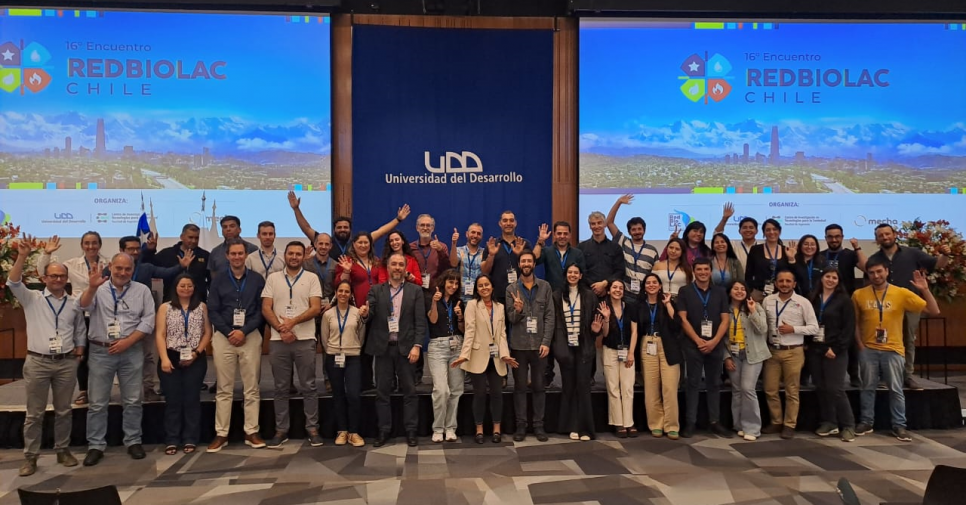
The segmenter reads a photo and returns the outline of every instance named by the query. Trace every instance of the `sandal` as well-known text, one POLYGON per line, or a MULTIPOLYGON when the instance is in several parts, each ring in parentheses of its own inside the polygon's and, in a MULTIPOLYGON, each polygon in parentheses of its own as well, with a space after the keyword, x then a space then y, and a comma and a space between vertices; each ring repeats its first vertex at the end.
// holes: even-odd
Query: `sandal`
POLYGON ((194 444, 186 444, 183 449, 184 454, 189 454, 194 453, 196 449, 196 445, 194 444))
POLYGON ((478 444, 483 444, 484 442, 484 434, 482 433, 476 433, 475 436, 475 442, 478 444))
POLYGON ((165 447, 164 453, 167 455, 175 455, 177 452, 177 446, 173 445, 169 445, 165 447))
POLYGON ((81 391, 75 399, 73 403, 76 405, 80 406, 87 405, 88 403, 88 396, 87 392, 81 391))
POLYGON ((638 435, 638 430, 633 427, 631 427, 626 429, 628 438, 636 438, 638 435))
POLYGON ((617 438, 627 438, 627 431, 621 428, 617 428, 616 432, 615 434, 617 438))

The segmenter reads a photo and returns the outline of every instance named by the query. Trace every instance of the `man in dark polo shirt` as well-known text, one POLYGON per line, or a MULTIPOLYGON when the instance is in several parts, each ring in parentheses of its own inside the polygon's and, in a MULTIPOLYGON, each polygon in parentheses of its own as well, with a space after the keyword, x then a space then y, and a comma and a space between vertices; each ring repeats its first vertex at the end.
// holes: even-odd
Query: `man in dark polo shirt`
POLYGON ((483 272, 489 272, 493 286, 493 298, 506 306, 506 290, 509 285, 515 283, 521 274, 518 268, 518 256, 524 249, 533 250, 535 256, 539 259, 542 249, 542 242, 538 242, 535 246, 531 246, 530 242, 523 238, 516 235, 517 222, 513 211, 506 210, 501 214, 499 224, 503 235, 498 239, 490 237, 483 258, 482 268, 483 272))
POLYGON ((730 312, 727 293, 723 287, 711 285, 711 259, 698 257, 693 264, 694 283, 680 290, 677 300, 677 308, 682 324, 682 330, 685 337, 683 345, 687 370, 685 424, 679 436, 686 438, 693 436, 696 423, 702 370, 705 376, 707 406, 711 433, 730 439, 731 433, 720 424, 720 383, 725 351, 724 340, 730 324, 730 312))
MULTIPOLYGON (((210 272, 208 268, 209 252, 198 247, 200 236, 200 228, 192 222, 183 226, 179 243, 157 252, 147 247, 141 254, 141 261, 151 263, 160 267, 171 267, 179 264, 188 252, 193 253, 194 258, 187 268, 187 273, 190 274, 195 283, 196 291, 200 294, 202 301, 207 301, 208 287, 211 279, 210 272)), ((164 281, 164 290, 162 297, 164 301, 169 301, 171 296, 173 279, 164 281)))
MULTIPOLYGON (((880 249, 868 259, 881 258, 890 262, 888 282, 910 290, 917 295, 921 295, 920 291, 913 283, 913 273, 918 270, 932 272, 937 268, 942 268, 948 263, 949 245, 941 245, 940 256, 934 257, 918 249, 906 247, 900 247, 896 241, 897 236, 893 227, 885 222, 875 227, 875 239, 880 249)), ((905 350, 905 370, 904 387, 912 389, 921 389, 912 378, 915 362, 915 342, 921 316, 920 312, 906 312, 905 316, 903 336, 903 343, 905 350)), ((859 267, 864 269, 865 263, 860 261, 859 267)))

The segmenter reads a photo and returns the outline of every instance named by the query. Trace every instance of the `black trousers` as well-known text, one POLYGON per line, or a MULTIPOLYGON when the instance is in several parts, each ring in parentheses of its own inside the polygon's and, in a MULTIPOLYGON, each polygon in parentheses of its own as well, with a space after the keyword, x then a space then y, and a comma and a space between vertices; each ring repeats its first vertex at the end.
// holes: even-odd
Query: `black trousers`
POLYGON ((473 389, 473 397, 472 408, 475 424, 482 425, 485 419, 487 398, 489 398, 489 402, 491 418, 494 423, 500 423, 502 419, 503 407, 503 401, 502 378, 498 373, 492 359, 491 359, 485 371, 480 374, 469 373, 473 389), (489 392, 486 391, 489 386, 489 392))
POLYGON ((511 355, 519 364, 519 368, 513 369, 514 385, 514 400, 515 416, 518 430, 527 425, 527 387, 528 377, 531 384, 533 412, 533 416, 531 425, 535 428, 542 428, 544 423, 545 403, 545 386, 544 381, 547 358, 539 358, 539 350, 511 350, 511 355))
POLYGON ((591 368, 596 359, 587 362, 581 361, 575 348, 568 348, 568 356, 558 358, 560 369, 562 385, 558 433, 568 433, 593 434, 595 430, 592 407, 590 380, 591 376, 591 368))
MULTIPOLYGON (((78 390, 86 393, 88 385, 89 371, 88 365, 90 350, 90 345, 86 345, 84 349, 82 361, 78 364, 77 373, 78 390)), ((89 329, 90 320, 89 316, 85 316, 85 326, 86 328, 85 333, 87 333, 89 329)))
POLYGON ((418 427, 418 406, 414 381, 414 365, 409 362, 408 357, 400 353, 398 346, 390 345, 384 354, 374 357, 376 384, 376 404, 377 422, 381 433, 392 433, 392 413, 390 403, 393 378, 398 377, 400 389, 404 396, 403 405, 403 423, 406 432, 415 432, 418 427))
POLYGON ((361 402, 361 356, 346 356, 344 368, 336 367, 334 355, 327 355, 324 359, 324 366, 332 386, 333 407, 335 418, 336 431, 346 431, 359 434, 360 430, 361 402))
POLYGON ((816 351, 809 351, 811 372, 818 396, 821 422, 830 423, 842 428, 848 427, 854 428, 855 424, 853 412, 847 396, 844 390, 844 382, 850 353, 840 354, 833 359, 826 358, 823 353, 816 351))

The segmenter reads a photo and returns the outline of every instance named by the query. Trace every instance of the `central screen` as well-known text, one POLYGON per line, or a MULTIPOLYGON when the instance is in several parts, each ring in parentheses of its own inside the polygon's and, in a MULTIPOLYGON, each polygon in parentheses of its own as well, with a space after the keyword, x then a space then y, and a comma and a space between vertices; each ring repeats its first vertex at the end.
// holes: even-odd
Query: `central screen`
MULTIPOLYGON (((585 216, 596 209, 606 213, 621 194, 635 194, 633 204, 618 213, 618 227, 637 214, 646 219, 648 239, 664 239, 675 229, 695 220, 703 221, 710 231, 719 220, 723 203, 734 202, 736 210, 725 231, 735 239, 741 217, 774 218, 782 223, 786 238, 808 233, 823 236, 826 224, 842 224, 848 237, 871 238, 878 222, 899 225, 914 218, 950 220, 954 226, 966 226, 966 96, 959 88, 966 79, 966 23, 731 22, 582 20, 580 34, 580 215, 585 216)), ((590 232, 585 222, 580 228, 585 238, 590 232)))
POLYGON ((324 223, 330 220, 330 81, 329 18, 304 16, 27 9, 4 9, 0 18, 0 220, 19 223, 27 233, 78 237, 90 228, 110 237, 133 234, 142 211, 162 237, 176 237, 185 223, 195 223, 217 240, 219 218, 226 215, 240 216, 248 235, 253 235, 258 221, 274 220, 279 237, 301 237, 285 197, 288 189, 300 193, 303 209, 314 222, 324 223))

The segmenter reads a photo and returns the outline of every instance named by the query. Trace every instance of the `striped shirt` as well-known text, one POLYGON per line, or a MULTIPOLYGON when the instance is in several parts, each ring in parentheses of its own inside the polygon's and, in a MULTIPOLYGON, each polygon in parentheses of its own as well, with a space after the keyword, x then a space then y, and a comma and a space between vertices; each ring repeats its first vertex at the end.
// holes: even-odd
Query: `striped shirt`
POLYGON ((614 237, 614 241, 619 245, 623 253, 625 268, 625 288, 630 292, 631 280, 640 280, 640 284, 643 288, 643 281, 647 274, 650 273, 658 259, 659 253, 655 247, 645 242, 639 247, 634 245, 632 240, 619 231, 614 237))

